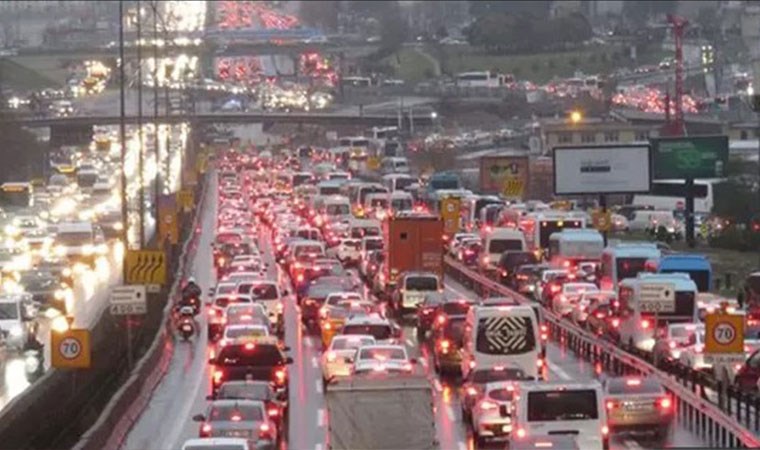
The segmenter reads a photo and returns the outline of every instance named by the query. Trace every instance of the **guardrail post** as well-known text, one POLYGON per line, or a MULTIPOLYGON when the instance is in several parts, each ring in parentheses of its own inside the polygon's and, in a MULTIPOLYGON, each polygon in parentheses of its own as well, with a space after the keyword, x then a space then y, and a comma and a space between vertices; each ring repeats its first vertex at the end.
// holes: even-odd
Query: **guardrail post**
POLYGON ((753 395, 754 403, 754 417, 755 421, 754 424, 754 429, 757 430, 760 426, 760 397, 757 395, 753 395))

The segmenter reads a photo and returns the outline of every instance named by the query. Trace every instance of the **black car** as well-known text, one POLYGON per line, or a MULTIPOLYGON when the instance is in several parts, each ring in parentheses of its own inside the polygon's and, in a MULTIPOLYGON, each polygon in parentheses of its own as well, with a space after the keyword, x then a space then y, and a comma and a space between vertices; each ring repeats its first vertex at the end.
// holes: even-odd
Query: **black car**
POLYGON ((59 278, 60 282, 66 284, 67 287, 73 287, 74 283, 74 276, 73 272, 67 260, 61 259, 44 259, 35 264, 34 268, 37 270, 50 272, 55 276, 59 278))
POLYGON ((519 266, 514 272, 513 288, 520 293, 528 296, 532 295, 537 281, 540 277, 542 272, 550 268, 549 264, 528 264, 519 266))
POLYGON ((331 293, 338 292, 347 292, 358 291, 361 286, 356 280, 349 276, 326 276, 320 278, 310 285, 303 296, 299 296, 299 304, 301 308, 301 315, 302 321, 308 330, 315 333, 319 332, 319 322, 320 318, 319 313, 327 296, 331 293))
POLYGON ((288 399, 285 392, 277 392, 275 386, 271 383, 267 381, 258 381, 245 380, 241 381, 231 381, 223 383, 218 389, 215 395, 211 395, 206 398, 209 400, 253 400, 262 401, 266 406, 267 415, 269 419, 275 422, 280 430, 282 430, 282 425, 286 420, 288 409, 288 399))
POLYGON ((29 270, 20 272, 19 283, 28 294, 32 295, 32 299, 46 306, 52 307, 66 313, 65 296, 65 290, 69 287, 60 281, 60 277, 47 270, 29 270))
POLYGON ((272 383, 279 392, 286 392, 288 385, 287 365, 292 364, 293 359, 284 355, 283 351, 289 351, 288 347, 281 348, 275 338, 253 341, 229 343, 220 349, 219 354, 211 358, 209 362, 213 365, 212 378, 212 396, 216 396, 223 383, 234 381, 257 380, 272 383))
POLYGON ((502 284, 507 285, 514 288, 516 284, 516 276, 517 268, 524 265, 539 263, 538 259, 533 252, 523 251, 507 251, 502 254, 498 263, 497 269, 499 280, 502 284))
POLYGON ((418 341, 422 341, 426 337, 427 333, 431 328, 435 317, 434 312, 439 305, 443 304, 446 300, 443 294, 438 292, 428 294, 418 308, 417 313, 417 325, 416 329, 418 341))

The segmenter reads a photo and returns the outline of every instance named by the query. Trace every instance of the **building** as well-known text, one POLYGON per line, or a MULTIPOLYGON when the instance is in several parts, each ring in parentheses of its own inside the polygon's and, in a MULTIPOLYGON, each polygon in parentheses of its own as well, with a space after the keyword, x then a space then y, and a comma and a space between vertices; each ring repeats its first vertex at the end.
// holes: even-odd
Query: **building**
POLYGON ((14 0, 12 1, 0 1, 0 14, 4 13, 41 12, 63 12, 83 9, 88 7, 92 7, 93 2, 82 0, 71 0, 41 1, 14 0))
POLYGON ((549 154, 554 147, 562 146, 599 145, 609 144, 620 145, 646 141, 651 137, 656 137, 659 133, 659 126, 654 124, 637 124, 631 123, 611 117, 605 118, 584 118, 577 122, 572 122, 567 118, 557 118, 543 119, 539 121, 540 136, 542 144, 542 153, 549 154))

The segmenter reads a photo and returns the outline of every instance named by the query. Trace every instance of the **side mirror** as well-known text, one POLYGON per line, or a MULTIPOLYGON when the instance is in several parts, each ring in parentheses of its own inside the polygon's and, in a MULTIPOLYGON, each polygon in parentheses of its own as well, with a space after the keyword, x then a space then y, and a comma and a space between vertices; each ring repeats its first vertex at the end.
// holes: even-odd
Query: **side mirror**
POLYGON ((199 414, 192 416, 192 420, 197 422, 201 422, 205 421, 205 419, 204 415, 200 414, 199 414))
POLYGON ((285 362, 287 364, 292 364, 294 361, 292 357, 286 357, 285 362))

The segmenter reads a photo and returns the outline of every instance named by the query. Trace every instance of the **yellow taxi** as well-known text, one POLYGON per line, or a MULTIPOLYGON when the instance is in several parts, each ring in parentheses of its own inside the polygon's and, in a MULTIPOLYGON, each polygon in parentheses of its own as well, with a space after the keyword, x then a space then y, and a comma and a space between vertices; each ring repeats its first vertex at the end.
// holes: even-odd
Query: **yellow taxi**
POLYGON ((371 314, 377 310, 376 305, 370 301, 358 299, 346 299, 339 300, 332 304, 326 304, 320 311, 320 325, 323 348, 328 348, 334 336, 340 333, 346 321, 351 317, 371 314))

